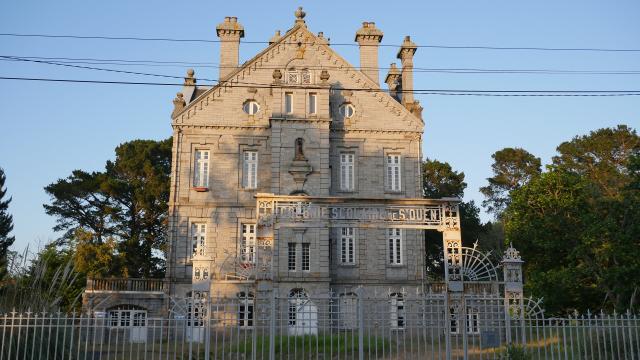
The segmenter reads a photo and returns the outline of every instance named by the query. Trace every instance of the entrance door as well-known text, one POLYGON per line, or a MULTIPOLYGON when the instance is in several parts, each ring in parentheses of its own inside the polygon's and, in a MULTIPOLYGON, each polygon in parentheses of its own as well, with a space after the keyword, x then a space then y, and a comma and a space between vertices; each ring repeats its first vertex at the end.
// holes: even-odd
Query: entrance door
POLYGON ((136 310, 137 311, 132 311, 133 315, 133 319, 132 326, 130 329, 130 342, 135 343, 142 343, 146 342, 147 338, 147 334, 146 319, 147 314, 146 311, 142 311, 136 310))
POLYGON ((302 335, 317 335, 317 306, 312 301, 308 299, 306 292, 302 289, 295 289, 291 291, 289 301, 289 335, 297 336, 302 335))

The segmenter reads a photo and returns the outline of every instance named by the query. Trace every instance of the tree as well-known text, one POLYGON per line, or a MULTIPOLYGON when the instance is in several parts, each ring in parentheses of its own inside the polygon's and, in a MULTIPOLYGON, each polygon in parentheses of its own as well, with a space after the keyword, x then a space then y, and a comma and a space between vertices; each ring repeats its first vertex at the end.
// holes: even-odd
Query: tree
POLYGON ((51 196, 51 203, 44 205, 46 213, 56 217, 55 231, 65 231, 58 244, 74 245, 82 253, 93 254, 81 268, 86 269, 105 275, 144 277, 162 276, 164 271, 164 261, 161 254, 167 243, 166 226, 168 207, 172 139, 162 141, 136 140, 122 144, 116 148, 116 160, 106 162, 105 171, 89 173, 81 170, 74 170, 70 176, 45 187, 45 191, 51 196), (111 266, 108 272, 104 273, 104 266, 105 257, 112 258, 111 266), (111 248, 111 244, 115 244, 115 248, 111 248))
MULTIPOLYGON (((557 147, 559 153, 549 171, 533 179, 522 187, 511 192, 511 202, 504 214, 506 238, 520 250, 525 260, 525 285, 528 292, 545 298, 546 308, 553 313, 567 312, 575 309, 582 311, 602 308, 623 310, 632 307, 638 302, 636 294, 640 291, 638 284, 640 277, 640 259, 636 256, 640 251, 640 189, 640 167, 637 150, 620 151, 620 134, 617 129, 600 129, 586 136, 578 137, 557 147)), ((624 144, 637 144, 632 136, 625 136, 624 144)), ((623 126, 626 135, 636 133, 623 126)))
POLYGON ((7 274, 8 259, 7 259, 9 248, 15 241, 15 237, 9 235, 13 229, 13 218, 8 212, 8 206, 12 199, 10 198, 3 200, 6 196, 7 190, 5 186, 6 177, 3 169, 0 167, 0 285, 7 274))
POLYGON ((467 185, 464 181, 465 175, 463 172, 457 172, 453 170, 450 164, 434 160, 426 159, 422 164, 423 189, 423 193, 426 198, 431 198, 454 197, 462 198, 467 185))
MULTIPOLYGON (((458 172, 453 170, 450 164, 441 162, 434 160, 427 159, 422 163, 423 186, 423 193, 425 198, 434 198, 453 197, 462 198, 467 185, 464 181, 465 176, 463 172, 458 172)), ((459 205, 462 236, 462 241, 464 246, 472 246, 473 243, 485 236, 486 228, 481 222, 479 216, 480 210, 472 200, 468 202, 461 202, 459 205)), ((436 278, 443 276, 443 259, 442 234, 435 231, 425 231, 425 243, 427 272, 429 276, 436 278)))
POLYGON ((510 192, 521 187, 527 183, 533 178, 541 173, 541 160, 522 148, 505 148, 494 153, 492 157, 494 161, 492 165, 493 177, 487 179, 489 183, 487 186, 479 188, 481 192, 486 198, 481 205, 486 208, 488 212, 493 213, 496 218, 500 218, 502 213, 509 203, 510 197, 510 192))
POLYGON ((587 178, 596 185, 602 194, 609 197, 618 197, 631 180, 632 176, 627 165, 630 158, 640 154, 640 138, 634 130, 624 125, 619 125, 615 128, 605 128, 594 131, 587 135, 574 137, 571 141, 560 144, 557 148, 559 155, 553 157, 553 165, 557 168, 583 176, 587 178))

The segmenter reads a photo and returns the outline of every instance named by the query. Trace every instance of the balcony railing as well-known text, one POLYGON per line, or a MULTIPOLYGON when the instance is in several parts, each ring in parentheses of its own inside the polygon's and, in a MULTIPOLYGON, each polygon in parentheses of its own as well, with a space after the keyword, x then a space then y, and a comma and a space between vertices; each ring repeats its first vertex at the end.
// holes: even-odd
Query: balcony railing
POLYGON ((164 279, 152 279, 130 278, 107 278, 103 279, 87 279, 86 291, 120 291, 143 292, 164 292, 166 288, 166 284, 164 279))

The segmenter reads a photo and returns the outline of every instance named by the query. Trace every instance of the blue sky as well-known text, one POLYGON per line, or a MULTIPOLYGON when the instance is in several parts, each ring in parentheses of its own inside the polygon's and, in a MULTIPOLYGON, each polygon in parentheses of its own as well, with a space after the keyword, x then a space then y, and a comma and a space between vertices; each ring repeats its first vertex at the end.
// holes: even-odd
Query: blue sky
MULTIPOLYGON (((509 47, 640 48, 640 3, 636 0, 596 1, 585 0, 493 1, 406 1, 400 2, 356 1, 191 1, 187 3, 163 1, 20 1, 4 1, 0 6, 0 32, 181 38, 216 40, 215 27, 226 16, 237 16, 245 28, 245 41, 267 41, 277 28, 284 31, 292 26, 296 7, 304 6, 308 26, 315 32, 322 31, 335 43, 351 43, 362 21, 374 21, 384 33, 383 44, 399 44, 407 34, 419 45, 472 45, 509 47)), ((0 167, 5 168, 15 225, 16 249, 54 239, 54 220, 45 214, 41 205, 49 200, 42 188, 76 169, 101 170, 119 143, 138 138, 161 139, 170 136, 171 101, 179 88, 154 86, 67 84, 0 80, 0 167)), ((465 172, 468 185, 466 199, 483 200, 478 190, 490 175, 491 154, 504 147, 523 147, 548 162, 559 143, 598 128, 626 124, 640 128, 640 97, 525 97, 481 97, 417 95, 425 110, 424 156, 451 163, 454 168, 465 172)), ((640 52, 559 52, 420 49, 415 56, 415 68, 450 68, 601 70, 640 70, 640 52)), ((218 62, 218 44, 20 38, 0 37, 0 55, 196 62, 218 62)), ((607 75, 449 74, 415 73, 416 89, 640 90, 640 75, 607 75)), ((162 79, 59 67, 53 65, 0 61, 0 76, 11 76, 133 81, 164 81, 162 79)), ((100 67, 183 76, 188 66, 130 66, 94 65, 100 67)), ((353 64, 359 64, 357 46, 333 46, 353 64)), ((395 62, 396 47, 381 47, 380 66, 395 62)), ((266 45, 262 44, 242 44, 241 61, 247 60, 266 45)), ((195 67, 197 78, 216 78, 218 69, 211 67, 195 67)))

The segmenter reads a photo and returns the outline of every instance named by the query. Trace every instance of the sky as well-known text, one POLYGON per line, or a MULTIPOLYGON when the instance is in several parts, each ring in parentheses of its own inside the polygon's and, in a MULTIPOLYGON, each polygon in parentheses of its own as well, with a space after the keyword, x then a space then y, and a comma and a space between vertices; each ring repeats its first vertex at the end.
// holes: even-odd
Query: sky
MULTIPOLYGON (((48 1, 20 0, 0 3, 0 33, 191 39, 217 40, 214 27, 227 16, 236 16, 245 29, 245 41, 267 41, 277 29, 285 31, 293 26, 295 8, 303 5, 308 26, 313 33, 321 31, 335 43, 354 43, 354 34, 363 21, 372 21, 384 32, 383 45, 397 45, 408 34, 417 45, 572 48, 640 49, 640 1, 630 0, 446 1, 243 1, 48 1)), ((165 86, 111 85, 0 80, 0 166, 6 171, 8 192, 13 199, 9 209, 14 217, 15 251, 44 244, 60 236, 51 230, 56 220, 45 214, 42 205, 50 200, 42 188, 77 169, 101 171, 118 144, 135 139, 164 139, 171 135, 170 118, 172 100, 181 87, 165 86)), ((424 109, 425 131, 423 149, 425 157, 450 163, 456 171, 464 171, 468 185, 464 200, 484 200, 478 190, 491 175, 491 154, 505 147, 522 147, 548 163, 560 143, 599 128, 624 124, 640 128, 640 96, 602 97, 507 97, 416 95, 424 109)), ((217 79, 218 43, 92 40, 0 36, 0 56, 135 60, 185 62, 169 66, 160 64, 133 65, 81 64, 76 65, 181 76, 192 66, 198 78, 217 79)), ((544 69, 582 71, 640 71, 640 52, 544 51, 419 48, 414 59, 415 68, 544 69)), ((640 90, 640 74, 474 74, 415 72, 415 89, 532 90, 640 90)), ((177 80, 73 68, 0 58, 0 77, 23 77, 128 81, 173 82, 177 80)), ((359 64, 358 46, 332 46, 353 65, 359 64)), ((249 59, 267 45, 243 43, 240 49, 241 62, 249 59)), ((396 46, 380 47, 380 67, 396 61, 396 46)), ((482 220, 491 219, 485 212, 482 220)))

